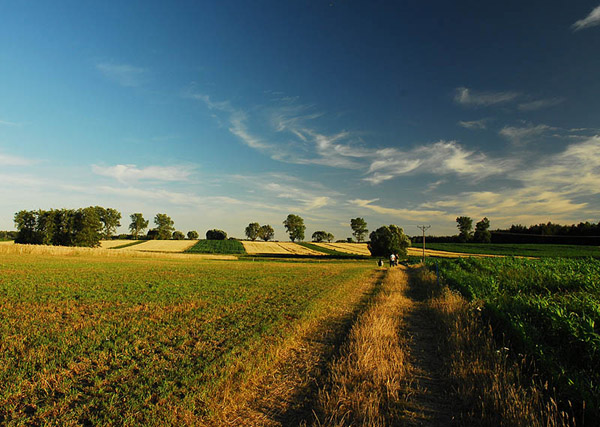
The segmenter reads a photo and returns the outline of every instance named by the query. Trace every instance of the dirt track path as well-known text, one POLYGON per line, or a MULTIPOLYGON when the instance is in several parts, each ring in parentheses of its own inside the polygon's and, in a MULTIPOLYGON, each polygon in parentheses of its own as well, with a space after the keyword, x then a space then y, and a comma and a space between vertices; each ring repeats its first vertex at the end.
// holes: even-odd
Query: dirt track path
POLYGON ((455 412, 459 406, 449 392, 441 361, 438 356, 441 333, 431 322, 425 303, 420 297, 418 287, 410 281, 410 269, 398 267, 387 270, 378 270, 365 285, 362 300, 354 300, 355 308, 343 314, 332 313, 310 329, 310 333, 300 338, 278 358, 277 362, 267 369, 269 373, 244 386, 245 403, 235 402, 236 393, 232 394, 234 400, 227 405, 227 413, 217 417, 215 425, 292 426, 390 426, 395 425, 424 426, 450 426, 459 418, 455 412))
POLYGON ((450 384, 444 372, 443 362, 440 358, 439 353, 442 338, 440 329, 433 323, 425 303, 414 280, 410 280, 410 272, 407 289, 407 304, 404 310, 405 331, 410 336, 410 345, 409 349, 411 368, 413 377, 411 400, 418 409, 415 415, 416 425, 437 426, 447 426, 456 424, 456 412, 459 406, 457 401, 451 394, 450 384))

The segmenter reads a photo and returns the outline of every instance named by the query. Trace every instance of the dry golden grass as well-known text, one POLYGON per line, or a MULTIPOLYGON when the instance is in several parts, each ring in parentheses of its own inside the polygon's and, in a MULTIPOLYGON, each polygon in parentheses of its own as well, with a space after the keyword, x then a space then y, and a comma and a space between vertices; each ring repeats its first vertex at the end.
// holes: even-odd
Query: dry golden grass
POLYGON ((370 252, 367 247, 367 243, 312 243, 318 246, 320 246, 324 248, 355 255, 359 255, 370 256, 370 252))
POLYGON ((145 242, 135 245, 128 247, 122 249, 124 250, 128 250, 144 252, 163 252, 178 253, 183 252, 191 247, 197 243, 197 240, 150 240, 145 242))
POLYGON ((242 241, 244 248, 248 254, 281 254, 304 255, 324 255, 323 253, 304 247, 293 242, 262 242, 242 241))
POLYGON ((46 255, 69 256, 117 257, 142 257, 165 258, 196 259, 236 260, 237 256, 231 255, 205 254, 164 253, 158 253, 127 250, 127 248, 117 250, 111 249, 72 247, 59 246, 37 245, 9 244, 2 244, 0 247, 0 254, 29 254, 46 255))
POLYGON ((504 348, 498 349, 490 330, 483 327, 478 311, 459 295, 446 288, 437 288, 435 275, 421 268, 413 274, 416 284, 426 296, 431 297, 427 302, 433 320, 441 327, 445 340, 441 349, 444 362, 457 396, 461 399, 464 410, 460 422, 465 425, 544 426, 555 426, 574 425, 573 421, 566 413, 559 411, 553 399, 543 386, 527 378, 523 373, 521 364, 511 360, 504 348))
POLYGON ((385 426, 397 423, 406 411, 408 402, 409 381, 411 369, 408 350, 410 338, 400 333, 403 327, 403 312, 409 303, 405 295, 406 275, 404 270, 398 268, 389 271, 380 291, 372 305, 357 321, 351 331, 348 340, 343 347, 340 356, 331 364, 327 384, 319 393, 318 410, 314 412, 317 419, 313 425, 342 426, 385 426))

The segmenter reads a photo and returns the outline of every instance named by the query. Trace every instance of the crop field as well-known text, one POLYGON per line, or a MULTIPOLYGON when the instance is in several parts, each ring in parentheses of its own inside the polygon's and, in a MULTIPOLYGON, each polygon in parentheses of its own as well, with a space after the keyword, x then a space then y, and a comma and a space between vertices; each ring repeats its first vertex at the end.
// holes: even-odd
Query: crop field
POLYGON ((244 248, 240 242, 236 240, 200 240, 186 250, 187 253, 193 253, 226 254, 244 254, 245 252, 244 248))
POLYGON ((471 300, 481 301, 485 315, 489 317, 493 325, 509 339, 512 353, 529 355, 537 367, 556 390, 563 403, 570 401, 575 411, 582 414, 585 401, 585 421, 596 425, 600 418, 600 261, 592 259, 543 259, 535 260, 510 258, 480 259, 469 258, 456 260, 438 260, 442 279, 471 300))
POLYGON ((122 249, 137 251, 148 252, 183 252, 193 246, 197 241, 195 240, 149 240, 137 245, 127 247, 122 249))
POLYGON ((355 255, 369 256, 371 255, 366 243, 313 243, 313 244, 324 248, 355 255))
MULTIPOLYGON (((488 244, 464 243, 426 243, 426 248, 439 251, 445 251, 458 253, 479 254, 486 254, 508 256, 543 257, 588 257, 588 256, 600 258, 600 247, 596 246, 566 245, 544 244, 496 244, 492 243, 488 244)), ((414 243, 413 248, 422 248, 422 243, 414 243)))
POLYGON ((304 247, 293 242, 272 242, 242 241, 244 248, 248 254, 275 254, 282 255, 280 254, 293 255, 309 255, 322 256, 324 253, 304 247))
POLYGON ((231 365, 248 361, 248 352, 266 349, 267 343, 285 335, 298 320, 307 316, 342 286, 364 280, 373 270, 370 263, 350 262, 343 263, 241 262, 206 261, 197 255, 142 254, 131 256, 124 252, 95 250, 71 255, 5 252, 0 259, 0 401, 0 425, 180 425, 206 415, 214 391, 227 376, 231 365), (104 257, 97 253, 110 253, 116 256, 104 257))

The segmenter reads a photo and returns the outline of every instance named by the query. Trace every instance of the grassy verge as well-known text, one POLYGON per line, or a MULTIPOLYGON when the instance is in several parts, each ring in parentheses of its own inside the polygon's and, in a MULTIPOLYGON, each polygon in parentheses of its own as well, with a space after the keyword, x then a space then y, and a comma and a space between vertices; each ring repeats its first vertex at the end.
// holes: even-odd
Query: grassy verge
POLYGON ((524 366, 524 360, 511 357, 508 349, 497 345, 491 330, 486 324, 476 306, 469 304, 464 298, 445 287, 437 287, 435 274, 423 269, 414 270, 413 278, 418 290, 426 300, 433 323, 439 328, 443 339, 439 355, 452 382, 452 386, 463 407, 461 424, 473 425, 542 426, 573 425, 573 417, 559 409, 552 395, 542 382, 523 372, 531 371, 529 366, 524 366))
MULTIPOLYGON (((565 245, 547 244, 501 244, 453 243, 426 243, 426 248, 428 249, 452 252, 513 256, 540 257, 600 257, 600 247, 596 246, 565 245)), ((422 248, 422 243, 414 243, 412 247, 422 248)))
POLYGON ((172 258, 101 257, 96 255, 65 256, 9 253, 2 256, 3 277, 0 286, 0 335, 2 339, 0 360, 0 424, 9 426, 31 424, 74 425, 183 425, 196 423, 209 412, 215 389, 228 377, 232 365, 246 361, 253 351, 267 352, 271 341, 283 336, 320 301, 326 301, 333 291, 365 275, 370 270, 360 263, 329 263, 320 265, 297 263, 228 263, 172 258))
POLYGON ((193 246, 184 252, 189 253, 219 254, 246 254, 245 250, 242 244, 236 240, 200 240, 193 246))

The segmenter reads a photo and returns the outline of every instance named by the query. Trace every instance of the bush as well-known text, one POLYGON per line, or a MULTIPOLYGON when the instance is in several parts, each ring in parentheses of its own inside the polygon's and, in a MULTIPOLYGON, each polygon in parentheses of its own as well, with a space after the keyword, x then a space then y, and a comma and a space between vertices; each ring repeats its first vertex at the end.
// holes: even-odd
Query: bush
POLYGON ((223 240, 227 239, 227 234, 225 231, 217 229, 211 229, 206 232, 206 239, 209 240, 223 240))
POLYGON ((192 231, 188 231, 187 236, 188 239, 191 240, 197 240, 199 236, 198 232, 193 230, 192 231))
POLYGON ((172 238, 174 240, 183 240, 185 239, 185 235, 180 231, 175 231, 174 233, 173 231, 172 238))

